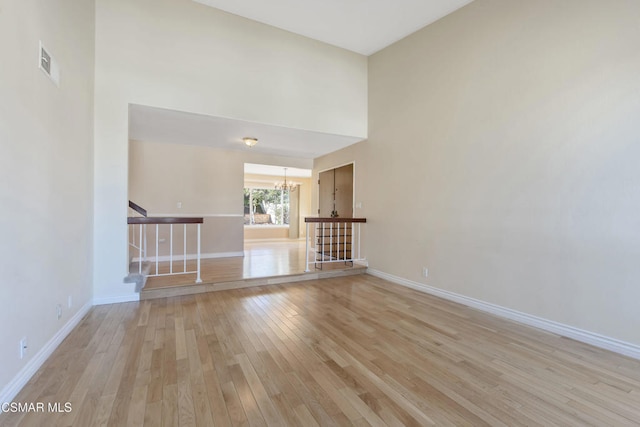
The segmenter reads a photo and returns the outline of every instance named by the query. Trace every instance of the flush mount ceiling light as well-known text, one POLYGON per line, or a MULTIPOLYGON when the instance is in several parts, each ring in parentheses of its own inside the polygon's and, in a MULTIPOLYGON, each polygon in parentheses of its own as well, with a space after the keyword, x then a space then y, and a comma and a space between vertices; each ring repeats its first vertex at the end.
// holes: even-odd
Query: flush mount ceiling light
POLYGON ((248 147, 252 147, 256 145, 258 141, 258 139, 257 138, 249 137, 244 137, 243 140, 246 146, 247 145, 248 147))

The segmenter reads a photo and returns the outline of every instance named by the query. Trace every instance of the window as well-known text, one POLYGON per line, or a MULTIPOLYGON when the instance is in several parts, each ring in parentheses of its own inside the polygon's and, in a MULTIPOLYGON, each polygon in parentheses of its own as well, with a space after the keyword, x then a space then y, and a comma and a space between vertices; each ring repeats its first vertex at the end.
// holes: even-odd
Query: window
POLYGON ((289 191, 261 188, 244 188, 244 224, 247 225, 281 226, 289 224, 289 191))

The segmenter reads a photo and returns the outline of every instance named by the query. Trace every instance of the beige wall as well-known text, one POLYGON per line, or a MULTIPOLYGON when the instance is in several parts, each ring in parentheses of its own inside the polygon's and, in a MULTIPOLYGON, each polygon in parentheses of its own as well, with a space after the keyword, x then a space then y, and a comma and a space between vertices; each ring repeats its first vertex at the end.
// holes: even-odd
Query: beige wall
POLYGON ((244 239, 248 241, 259 240, 272 240, 289 239, 289 227, 273 226, 246 226, 244 229, 244 239))
POLYGON ((97 302, 123 301, 137 298, 121 281, 127 269, 126 217, 128 153, 128 104, 132 103, 342 135, 366 136, 367 106, 367 58, 363 56, 232 15, 188 0, 96 0, 95 185, 94 288, 97 302))
POLYGON ((369 141, 317 161, 314 170, 356 159, 357 198, 364 202, 360 215, 368 217, 366 251, 372 269, 624 341, 640 344, 639 280, 640 276, 640 168, 640 124, 640 3, 629 1, 551 1, 522 2, 478 0, 369 58, 369 141), (429 278, 421 278, 422 268, 429 267, 429 278))
MULTIPOLYGON (((243 210, 244 162, 303 168, 311 167, 311 160, 258 154, 249 149, 242 151, 223 150, 199 146, 146 142, 131 140, 129 146, 129 199, 147 209, 149 216, 203 216, 201 252, 206 256, 222 256, 241 255, 243 250, 244 219, 243 210)), ((167 226, 161 226, 158 235, 166 241, 159 244, 159 255, 169 255, 169 232, 167 226)), ((195 227, 189 225, 187 253, 195 254, 195 227)), ((174 227, 176 234, 174 238, 174 253, 183 253, 182 233, 174 227)), ((252 176, 254 184, 268 179, 272 186, 278 177, 252 176)), ((155 242, 155 229, 148 228, 148 242, 155 242)), ((285 237, 277 235, 256 235, 246 238, 268 238, 285 237)), ((156 253, 154 245, 149 248, 150 257, 156 253)))
POLYGON ((154 214, 203 214, 234 215, 238 216, 242 215, 243 151, 232 151, 196 146, 135 141, 131 140, 129 147, 129 194, 131 199, 154 214))
POLYGON ((5 402, 34 371, 59 340, 63 338, 74 323, 74 316, 82 314, 91 304, 92 238, 92 168, 94 41, 94 1, 8 1, 0 0, 0 229, 0 395, 0 401, 5 402), (36 65, 40 39, 60 66, 60 86, 56 86, 36 65), (19 359, 19 339, 28 338, 27 357, 19 359), (62 306, 62 317, 57 320, 56 304, 62 306), (72 296, 72 307, 68 307, 68 296, 72 296))

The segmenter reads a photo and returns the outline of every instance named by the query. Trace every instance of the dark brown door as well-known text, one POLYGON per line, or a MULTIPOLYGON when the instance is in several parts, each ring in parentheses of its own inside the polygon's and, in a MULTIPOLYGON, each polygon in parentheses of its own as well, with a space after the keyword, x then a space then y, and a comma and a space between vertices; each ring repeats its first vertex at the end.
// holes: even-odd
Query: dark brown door
POLYGON ((331 217, 333 212, 336 212, 338 217, 343 218, 353 218, 353 164, 349 164, 341 167, 320 173, 319 178, 319 217, 331 217))
POLYGON ((334 170, 328 170, 330 171, 321 172, 319 176, 319 217, 327 218, 331 216, 331 213, 334 209, 334 195, 335 191, 334 180, 334 170))

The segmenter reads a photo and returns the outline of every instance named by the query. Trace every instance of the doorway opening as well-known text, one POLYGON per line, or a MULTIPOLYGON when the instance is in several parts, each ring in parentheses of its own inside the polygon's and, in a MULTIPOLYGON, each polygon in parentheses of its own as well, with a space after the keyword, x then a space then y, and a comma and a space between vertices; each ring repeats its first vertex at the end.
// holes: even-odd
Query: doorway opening
POLYGON ((263 243, 270 241, 290 241, 306 237, 302 218, 311 214, 311 170, 291 167, 245 163, 244 168, 244 238, 245 244, 258 242, 263 243))

